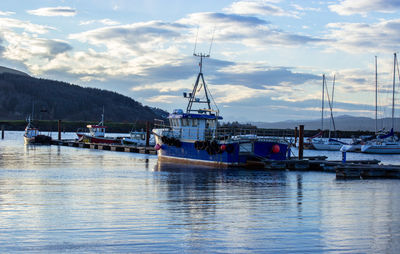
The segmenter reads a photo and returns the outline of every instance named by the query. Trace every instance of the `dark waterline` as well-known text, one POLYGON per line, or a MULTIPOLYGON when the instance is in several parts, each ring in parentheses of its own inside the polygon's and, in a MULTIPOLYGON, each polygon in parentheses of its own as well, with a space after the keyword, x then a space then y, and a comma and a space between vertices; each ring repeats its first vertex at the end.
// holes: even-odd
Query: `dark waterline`
MULTIPOLYGON (((197 253, 211 252, 228 253, 303 253, 307 252, 350 253, 397 253, 400 249, 400 180, 376 180, 338 181, 331 173, 273 171, 233 169, 223 170, 158 163, 156 156, 53 146, 24 146, 21 132, 6 133, 6 139, 0 141, 0 252, 45 253, 71 252, 82 253, 104 252, 197 253)), ((396 161, 396 157, 384 158, 396 161)))

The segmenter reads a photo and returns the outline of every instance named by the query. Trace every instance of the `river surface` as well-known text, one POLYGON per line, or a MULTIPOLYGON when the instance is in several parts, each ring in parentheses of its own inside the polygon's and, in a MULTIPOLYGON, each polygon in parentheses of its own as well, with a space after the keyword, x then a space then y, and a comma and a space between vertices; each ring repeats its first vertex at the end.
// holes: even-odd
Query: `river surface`
MULTIPOLYGON (((400 180, 336 180, 334 173, 229 169, 225 170, 185 166, 174 164, 158 164, 156 156, 139 154, 53 146, 24 146, 22 132, 5 132, 5 139, 0 141, 0 253, 208 253, 400 253, 400 180)), ((399 164, 400 156, 375 156, 348 153, 347 159, 379 159, 388 164, 399 164)), ((340 159, 342 154, 333 152, 322 152, 331 159, 340 159)), ((323 154, 313 151, 305 151, 306 156, 323 154)), ((65 133, 62 138, 74 137, 72 133, 65 133)))

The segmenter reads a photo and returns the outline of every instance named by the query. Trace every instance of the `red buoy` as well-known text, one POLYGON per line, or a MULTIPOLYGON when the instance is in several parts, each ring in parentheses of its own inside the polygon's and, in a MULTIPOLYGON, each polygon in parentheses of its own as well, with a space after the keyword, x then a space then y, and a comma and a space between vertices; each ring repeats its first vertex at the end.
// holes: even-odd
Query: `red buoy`
POLYGON ((227 150, 226 149, 226 145, 224 144, 220 146, 220 150, 223 151, 227 150))
POLYGON ((275 154, 280 152, 280 146, 278 144, 274 144, 276 145, 273 145, 272 150, 273 154, 274 152, 275 154))

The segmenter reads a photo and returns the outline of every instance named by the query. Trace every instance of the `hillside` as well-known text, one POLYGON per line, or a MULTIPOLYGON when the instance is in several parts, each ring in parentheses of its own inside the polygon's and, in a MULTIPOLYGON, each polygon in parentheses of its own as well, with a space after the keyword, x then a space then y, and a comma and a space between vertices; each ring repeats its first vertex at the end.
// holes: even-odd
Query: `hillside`
MULTIPOLYGON (((364 117, 343 116, 335 117, 335 124, 337 130, 348 131, 375 131, 375 119, 364 117)), ((277 122, 273 123, 257 122, 253 124, 260 128, 283 129, 293 129, 297 126, 304 125, 306 130, 316 130, 321 129, 321 119, 315 120, 307 120, 289 121, 277 122)), ((378 128, 386 127, 386 129, 390 129, 391 123, 391 118, 378 119, 378 128)), ((395 118, 395 132, 400 128, 400 118, 395 118)), ((329 118, 324 118, 324 128, 325 130, 329 129, 329 118)))
POLYGON ((29 77, 29 75, 23 72, 13 69, 1 66, 0 67, 0 74, 7 73, 8 73, 24 76, 29 77))
POLYGON ((34 104, 34 119, 55 120, 59 119, 73 121, 99 121, 104 107, 106 121, 123 122, 132 122, 140 120, 147 120, 151 121, 157 118, 161 118, 168 114, 164 110, 158 109, 145 106, 129 97, 113 92, 92 88, 85 88, 67 83, 58 81, 35 78, 15 72, 7 72, 7 67, 0 69, 0 120, 10 120, 25 119, 32 111, 34 104))

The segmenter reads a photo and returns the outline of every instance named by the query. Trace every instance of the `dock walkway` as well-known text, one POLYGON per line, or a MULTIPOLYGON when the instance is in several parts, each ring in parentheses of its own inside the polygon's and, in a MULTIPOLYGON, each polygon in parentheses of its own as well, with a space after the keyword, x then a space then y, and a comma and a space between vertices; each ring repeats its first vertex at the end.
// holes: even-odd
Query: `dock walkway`
POLYGON ((53 140, 51 145, 65 146, 81 148, 93 149, 102 150, 112 151, 137 153, 146 154, 157 155, 156 151, 154 147, 136 146, 131 145, 113 144, 107 144, 89 143, 79 142, 75 140, 53 140))

